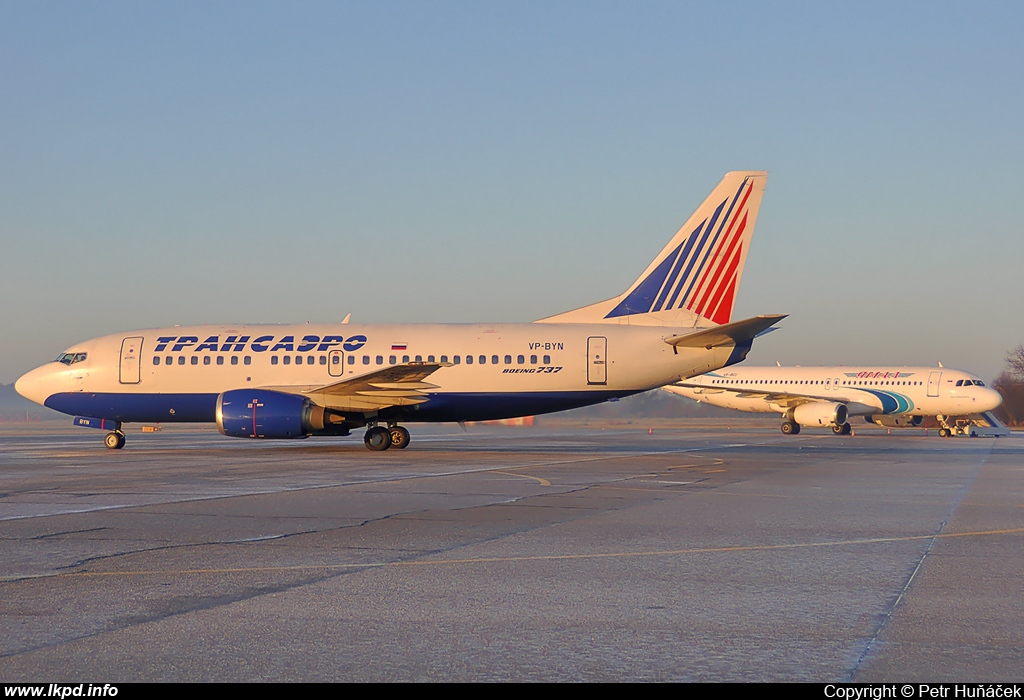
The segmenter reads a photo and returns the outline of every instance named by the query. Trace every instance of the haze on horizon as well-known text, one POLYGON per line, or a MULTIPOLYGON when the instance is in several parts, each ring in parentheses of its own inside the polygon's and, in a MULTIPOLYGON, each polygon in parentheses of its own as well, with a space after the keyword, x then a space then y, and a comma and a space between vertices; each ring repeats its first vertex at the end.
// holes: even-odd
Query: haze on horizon
POLYGON ((780 330, 756 342, 747 364, 946 364, 992 379, 1002 369, 1004 353, 1024 340, 1021 299, 1024 70, 1019 32, 1024 10, 1018 3, 830 5, 545 3, 145 3, 6 3, 0 9, 0 381, 6 384, 80 340, 115 332, 177 324, 236 322, 338 322, 351 311, 354 323, 529 321, 613 296, 626 289, 727 170, 766 169, 770 176, 733 317, 788 312, 780 330))

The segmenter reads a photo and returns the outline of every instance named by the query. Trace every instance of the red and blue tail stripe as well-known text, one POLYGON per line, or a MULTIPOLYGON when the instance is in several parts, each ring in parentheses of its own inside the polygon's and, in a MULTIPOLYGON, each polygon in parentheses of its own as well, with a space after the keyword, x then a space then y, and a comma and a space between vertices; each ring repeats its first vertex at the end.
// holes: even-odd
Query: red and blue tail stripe
POLYGON ((673 248, 668 248, 652 270, 633 287, 604 318, 678 310, 684 308, 717 324, 729 323, 739 280, 744 251, 744 235, 749 239, 748 220, 756 216, 756 210, 751 208, 760 202, 748 203, 754 187, 754 180, 748 177, 743 180, 734 194, 718 203, 712 215, 701 222, 686 238, 673 248))

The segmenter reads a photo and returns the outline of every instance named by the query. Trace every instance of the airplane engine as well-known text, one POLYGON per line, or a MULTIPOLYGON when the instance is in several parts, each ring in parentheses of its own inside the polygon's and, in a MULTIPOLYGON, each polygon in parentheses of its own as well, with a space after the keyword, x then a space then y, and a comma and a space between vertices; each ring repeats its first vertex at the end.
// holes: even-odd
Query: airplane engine
POLYGON ((792 420, 800 425, 811 427, 834 425, 842 425, 847 422, 848 414, 848 407, 842 403, 816 402, 801 405, 795 408, 792 413, 792 420))
POLYGON ((922 425, 923 421, 923 416, 898 415, 873 415, 867 417, 867 421, 885 427, 917 427, 922 425))
POLYGON ((314 404, 304 397, 276 391, 239 389, 222 393, 218 398, 216 406, 216 421, 219 431, 226 436, 249 438, 271 438, 284 439, 305 438, 312 432, 308 417, 314 404))

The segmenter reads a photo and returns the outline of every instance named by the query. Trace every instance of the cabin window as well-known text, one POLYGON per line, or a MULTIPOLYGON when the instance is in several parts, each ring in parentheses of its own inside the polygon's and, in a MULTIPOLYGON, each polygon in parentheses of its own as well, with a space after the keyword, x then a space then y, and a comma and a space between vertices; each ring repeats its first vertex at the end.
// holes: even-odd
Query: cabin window
POLYGON ((376 364, 379 365, 383 365, 384 357, 379 355, 377 356, 376 357, 376 364))
POLYGON ((390 356, 389 357, 389 363, 390 365, 394 365, 398 362, 396 356, 392 355, 390 356))
POLYGON ((548 365, 546 364, 550 364, 551 360, 550 356, 548 355, 544 355, 543 358, 543 364, 548 365))
POLYGON ((291 357, 286 355, 282 357, 283 361, 284 366, 285 365, 289 365, 291 362, 291 357))
POLYGON ((183 356, 179 356, 178 359, 178 364, 180 365, 184 365, 185 363, 185 357, 183 356))
POLYGON ((441 355, 440 358, 440 362, 443 363, 447 363, 448 361, 448 356, 444 355, 441 355))
POLYGON ((301 356, 296 356, 295 359, 295 365, 299 365, 303 364, 303 357, 301 356))
POLYGON ((471 355, 467 355, 466 358, 466 364, 472 365, 474 361, 474 357, 471 355))
POLYGON ((251 356, 245 356, 243 360, 244 365, 251 365, 251 356))
POLYGON ((519 365, 525 364, 525 357, 522 355, 518 355, 517 358, 517 364, 521 364, 519 365))
POLYGON ((232 356, 231 359, 231 365, 237 365, 238 363, 238 356, 232 356))
POLYGON ((504 357, 504 361, 506 365, 512 364, 512 357, 511 355, 507 355, 505 356, 504 357))
POLYGON ((275 355, 271 357, 271 365, 277 365, 279 360, 278 356, 275 355))
POLYGON ((220 366, 224 364, 224 357, 219 355, 216 359, 216 364, 220 366))
POLYGON ((410 360, 410 356, 406 355, 403 355, 402 358, 402 362, 404 363, 408 363, 410 360))
POLYGON ((160 365, 160 357, 158 356, 154 356, 153 361, 153 365, 155 366, 160 365))
POLYGON ((428 355, 427 357, 427 361, 433 363, 431 362, 435 362, 435 356, 433 355, 428 355))
POLYGON ((210 365, 211 363, 211 359, 209 355, 203 357, 203 364, 206 365, 210 365))
POLYGON ((421 355, 416 355, 415 358, 415 362, 417 362, 418 363, 423 361, 421 355))
POLYGON ((456 365, 460 364, 461 360, 461 356, 455 355, 457 356, 453 356, 453 363, 456 365))
POLYGON ((535 355, 531 355, 530 358, 530 364, 535 365, 537 364, 537 356, 535 355))

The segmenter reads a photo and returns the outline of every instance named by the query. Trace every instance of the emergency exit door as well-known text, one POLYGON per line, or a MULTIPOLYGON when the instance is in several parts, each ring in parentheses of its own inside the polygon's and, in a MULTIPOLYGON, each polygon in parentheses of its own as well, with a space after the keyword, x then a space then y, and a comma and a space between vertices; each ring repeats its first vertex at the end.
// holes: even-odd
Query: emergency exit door
POLYGON ((330 376, 335 377, 341 377, 344 373, 344 352, 340 350, 332 350, 328 356, 328 371, 330 376))

